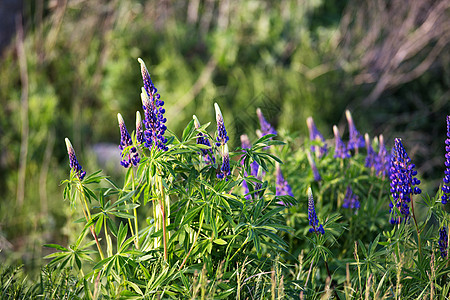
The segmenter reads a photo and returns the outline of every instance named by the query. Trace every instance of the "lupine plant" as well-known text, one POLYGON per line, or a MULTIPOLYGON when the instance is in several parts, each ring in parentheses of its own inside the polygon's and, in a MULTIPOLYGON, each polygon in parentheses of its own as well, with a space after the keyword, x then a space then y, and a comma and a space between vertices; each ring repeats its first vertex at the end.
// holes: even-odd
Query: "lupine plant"
MULTIPOLYGON (((444 206, 447 200, 448 175, 449 132, 446 142, 445 170, 443 185, 433 198, 420 190, 417 171, 400 138, 395 138, 390 156, 382 134, 371 141, 368 134, 362 135, 357 131, 350 112, 346 111, 349 139, 346 145, 337 127, 333 126, 334 141, 325 139, 310 117, 306 122, 311 138, 297 140, 288 133, 275 130, 258 109, 256 113, 260 121, 259 138, 251 143, 247 134, 241 135, 241 146, 233 148, 225 125, 233 124, 224 118, 218 103, 213 103, 216 127, 201 123, 195 115, 178 137, 166 127, 164 103, 153 82, 143 60, 139 59, 143 83, 141 97, 144 119, 136 112, 136 130, 130 133, 121 114, 118 114, 118 154, 124 177, 123 184, 118 184, 100 171, 91 172, 81 167, 72 144, 66 138, 66 145, 69 158, 70 178, 61 182, 65 185, 64 196, 75 210, 80 207, 83 217, 76 222, 83 224, 80 234, 71 245, 46 244, 57 251, 47 256, 50 261, 46 269, 51 275, 42 277, 43 282, 56 282, 55 273, 72 284, 46 291, 42 288, 39 295, 60 295, 65 288, 67 297, 91 299, 163 299, 276 299, 289 298, 312 299, 323 298, 346 299, 448 299, 450 288, 449 278, 448 233, 449 218, 444 206)), ((450 116, 446 127, 450 132, 450 116)))

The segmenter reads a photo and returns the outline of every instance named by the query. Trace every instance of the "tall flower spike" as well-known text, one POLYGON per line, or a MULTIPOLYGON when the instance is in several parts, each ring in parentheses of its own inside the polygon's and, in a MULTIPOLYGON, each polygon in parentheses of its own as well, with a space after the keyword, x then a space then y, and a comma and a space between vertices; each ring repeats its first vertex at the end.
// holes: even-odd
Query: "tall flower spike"
POLYGON ((223 116, 219 107, 217 103, 214 103, 215 112, 216 114, 217 130, 218 132, 216 146, 219 147, 224 145, 228 142, 229 138, 225 127, 223 116))
POLYGON ((308 161, 313 172, 314 180, 318 182, 319 181, 321 181, 321 177, 316 165, 316 164, 310 152, 311 151, 306 151, 308 161))
POLYGON ((439 242, 438 242, 441 255, 442 258, 446 258, 447 257, 448 245, 448 237, 447 228, 448 227, 444 226, 439 230, 439 242))
POLYGON ((366 133, 364 137, 365 137, 365 142, 367 151, 367 155, 365 161, 365 167, 370 168, 375 167, 376 162, 378 158, 377 159, 377 155, 373 148, 368 134, 366 133))
POLYGON ((363 137, 357 130, 355 126, 353 121, 352 116, 349 110, 345 110, 347 111, 345 112, 349 127, 349 138, 348 147, 347 145, 348 150, 354 150, 357 152, 358 147, 359 148, 363 148, 365 146, 365 142, 363 137))
POLYGON ((360 202, 358 201, 358 197, 354 194, 349 184, 347 187, 347 188, 343 203, 342 207, 345 208, 358 210, 360 206, 360 202))
MULTIPOLYGON (((213 164, 215 163, 215 159, 208 137, 203 133, 199 132, 197 135, 196 143, 204 145, 210 147, 209 149, 201 149, 202 154, 206 163, 210 163, 213 164)), ((195 115, 193 115, 194 123, 196 129, 200 128, 200 123, 195 115)))
MULTIPOLYGON (((240 136, 241 144, 242 149, 247 149, 251 148, 251 145, 248 136, 245 134, 244 134, 240 136)), ((245 198, 250 201, 251 195, 247 193, 249 193, 249 189, 246 180, 243 180, 242 185, 243 191, 244 189, 245 198)), ((247 177, 248 175, 246 171, 244 169, 244 176, 247 177)), ((241 160, 241 164, 242 166, 244 165, 244 161, 242 158, 241 160)))
POLYGON ((410 213, 409 206, 413 194, 420 194, 421 190, 417 186, 421 182, 415 177, 418 172, 414 170, 415 165, 411 163, 411 160, 407 154, 399 138, 396 138, 392 154, 390 172, 391 187, 390 191, 394 200, 390 204, 390 211, 393 216, 390 221, 393 224, 398 224, 404 220, 406 221, 409 217, 410 213), (394 209, 394 203, 402 215, 399 216, 394 209))
POLYGON ((221 179, 226 178, 224 179, 228 180, 227 177, 228 176, 232 173, 230 173, 230 159, 229 155, 228 146, 226 143, 223 148, 223 153, 222 158, 223 160, 222 165, 220 169, 220 171, 217 175, 218 178, 221 179))
POLYGON ((136 139, 139 144, 143 142, 143 131, 141 115, 139 111, 137 111, 136 114, 136 139))
POLYGON ((448 115, 446 119, 447 123, 447 138, 445 141, 445 148, 446 152, 445 157, 445 164, 446 168, 444 172, 443 184, 442 188, 443 194, 441 197, 441 201, 444 206, 448 202, 450 195, 450 115, 448 115))
POLYGON ((277 131, 273 128, 269 122, 267 122, 259 107, 256 111, 258 117, 261 129, 262 136, 269 134, 277 134, 277 131))
POLYGON ((341 159, 349 158, 350 156, 350 154, 345 144, 340 137, 339 132, 339 131, 336 125, 335 126, 334 124, 333 129, 335 140, 335 149, 334 158, 343 158, 341 159))
POLYGON ((312 233, 312 232, 324 234, 325 233, 322 224, 319 224, 319 221, 316 214, 314 201, 312 192, 311 187, 308 187, 308 192, 307 190, 308 196, 308 217, 309 223, 311 227, 308 231, 312 233))
POLYGON ((327 150, 327 145, 323 136, 319 131, 316 126, 312 117, 308 117, 307 120, 307 124, 310 136, 310 140, 313 141, 317 141, 322 142, 323 146, 311 146, 311 151, 315 153, 315 155, 319 158, 323 157, 327 153, 328 149, 327 150))
POLYGON ((160 100, 160 94, 157 93, 157 90, 153 84, 152 80, 143 60, 139 58, 138 60, 141 66, 141 70, 144 86, 142 89, 141 98, 144 111, 144 122, 146 129, 144 133, 145 146, 150 149, 154 146, 163 151, 167 151, 169 149, 166 145, 167 140, 164 135, 167 128, 165 124, 167 120, 164 116, 165 110, 163 107, 164 101, 160 100))
POLYGON ((69 165, 72 170, 76 173, 79 179, 79 180, 83 180, 86 174, 86 172, 82 170, 82 166, 78 163, 77 157, 76 157, 74 149, 69 139, 67 138, 65 138, 65 142, 66 144, 67 150, 69 157, 69 165))
POLYGON ((290 186, 283 176, 279 163, 277 163, 276 166, 276 196, 281 196, 288 195, 292 197, 294 197, 292 190, 290 186))
POLYGON ((131 165, 136 166, 139 164, 140 160, 136 147, 134 147, 131 137, 125 125, 123 118, 119 112, 117 116, 118 117, 118 121, 121 135, 121 139, 120 143, 119 148, 122 151, 121 154, 122 159, 120 163, 123 167, 127 168, 131 166, 131 165), (128 153, 127 154, 125 149, 130 146, 128 153))
POLYGON ((384 177, 389 171, 390 160, 390 156, 385 146, 384 139, 383 135, 379 135, 379 148, 375 166, 375 170, 376 170, 378 176, 382 176, 384 177))

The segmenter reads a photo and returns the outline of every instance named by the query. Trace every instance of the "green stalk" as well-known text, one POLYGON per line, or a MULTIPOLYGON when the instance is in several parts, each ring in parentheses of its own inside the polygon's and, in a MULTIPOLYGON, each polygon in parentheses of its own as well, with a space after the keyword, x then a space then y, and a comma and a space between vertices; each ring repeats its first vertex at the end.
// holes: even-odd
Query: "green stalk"
POLYGON ((158 177, 159 185, 160 195, 158 198, 162 216, 162 221, 163 239, 164 255, 164 259, 166 262, 168 258, 167 245, 167 240, 166 223, 166 219, 167 217, 165 209, 165 195, 161 177, 158 177))
MULTIPOLYGON (((135 228, 135 233, 134 237, 135 237, 134 241, 135 243, 136 249, 139 249, 139 240, 138 227, 137 210, 135 206, 133 209, 135 228)), ((132 176, 132 189, 134 192, 135 188, 135 180, 134 171, 133 169, 131 170, 132 176)), ((132 200, 133 204, 135 204, 136 200, 136 194, 134 194, 132 200)), ((131 224, 130 225, 130 227, 133 235, 133 230, 131 224)), ((128 219, 129 221, 131 220, 129 219, 128 219)))
POLYGON ((200 214, 199 227, 198 231, 191 246, 191 247, 182 263, 179 268, 179 270, 181 270, 190 255, 191 251, 192 251, 199 236, 203 223, 203 214, 200 214))
POLYGON ((414 205, 414 201, 411 196, 411 204, 412 214, 413 218, 417 233, 418 239, 418 245, 419 255, 421 259, 421 242, 420 233, 421 233, 418 227, 417 221, 415 215, 414 205))
MULTIPOLYGON (((81 184, 81 181, 78 181, 77 186, 77 188, 81 194, 80 201, 82 205, 83 211, 84 214, 87 222, 91 219, 91 215, 88 207, 85 194, 83 188, 81 184), (83 207, 83 203, 84 201, 84 205, 83 207)), ((104 259, 104 255, 100 246, 99 241, 94 229, 93 225, 90 226, 91 233, 95 239, 96 243, 100 256, 102 260, 104 259)))

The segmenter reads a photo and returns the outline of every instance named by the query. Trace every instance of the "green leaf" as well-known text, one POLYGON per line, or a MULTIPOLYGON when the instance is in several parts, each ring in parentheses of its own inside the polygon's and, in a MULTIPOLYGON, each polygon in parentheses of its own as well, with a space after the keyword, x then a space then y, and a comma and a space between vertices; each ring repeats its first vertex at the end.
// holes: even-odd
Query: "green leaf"
POLYGON ((188 124, 183 131, 182 138, 183 143, 185 141, 189 138, 193 131, 194 125, 194 120, 192 119, 188 124))
POLYGON ((216 239, 215 239, 212 241, 216 244, 221 245, 226 245, 227 243, 226 241, 220 238, 216 239))

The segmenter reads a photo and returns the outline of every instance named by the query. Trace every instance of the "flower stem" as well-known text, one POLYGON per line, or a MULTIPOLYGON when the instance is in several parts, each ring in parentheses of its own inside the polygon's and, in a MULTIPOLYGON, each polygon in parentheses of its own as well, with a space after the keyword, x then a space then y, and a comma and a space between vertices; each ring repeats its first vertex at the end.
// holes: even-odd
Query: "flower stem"
POLYGON ((167 238, 166 225, 166 221, 167 215, 166 217, 165 202, 165 195, 161 177, 160 175, 158 179, 159 181, 159 185, 160 195, 158 198, 161 211, 162 219, 163 240, 164 254, 164 259, 166 262, 168 258, 167 245, 167 238))
POLYGON ((413 218, 417 233, 418 239, 418 245, 419 255, 421 258, 421 242, 420 233, 421 233, 418 227, 418 226, 415 214, 414 205, 414 201, 415 200, 411 199, 411 206, 412 214, 413 218))
MULTIPOLYGON (((133 209, 135 228, 135 233, 134 237, 135 237, 134 241, 135 243, 136 249, 139 249, 139 240, 138 227, 137 210, 135 206, 133 209)), ((135 178, 134 171, 133 169, 131 170, 132 176, 132 190, 135 191, 135 178)), ((132 200, 133 204, 135 204, 136 200, 136 194, 134 194, 132 200)), ((131 223, 130 225, 131 231, 133 231, 132 228, 131 223)))

